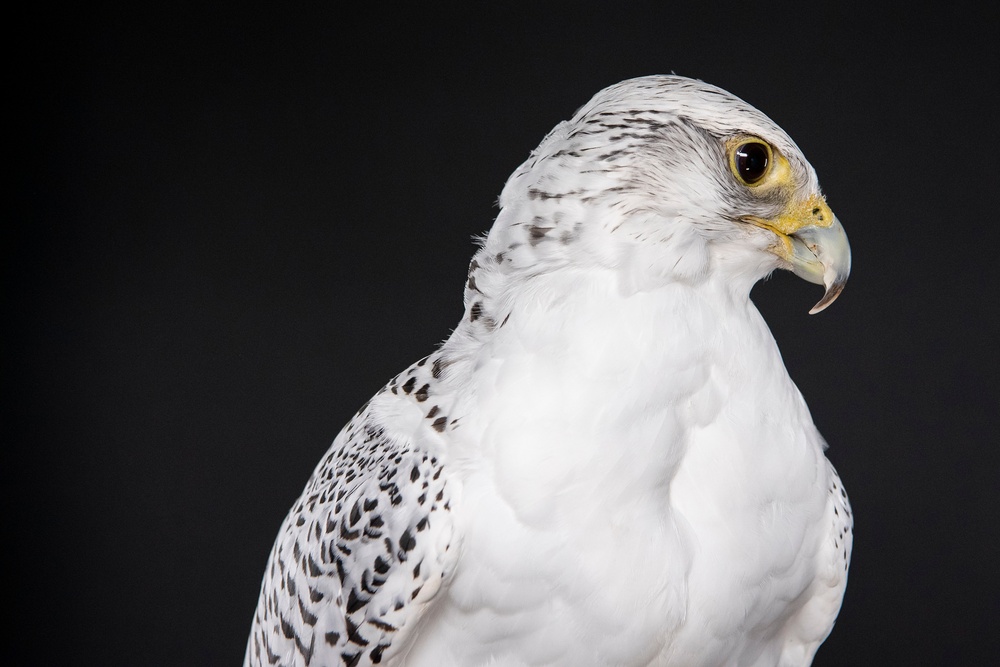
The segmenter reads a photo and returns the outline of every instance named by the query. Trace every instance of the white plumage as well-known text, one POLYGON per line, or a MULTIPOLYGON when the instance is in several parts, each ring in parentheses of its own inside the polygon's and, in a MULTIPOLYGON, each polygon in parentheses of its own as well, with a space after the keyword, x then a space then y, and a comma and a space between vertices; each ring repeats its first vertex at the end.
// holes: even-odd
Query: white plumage
POLYGON ((753 284, 778 267, 827 286, 820 310, 837 296, 847 277, 851 258, 843 230, 821 196, 814 172, 785 133, 761 113, 720 89, 680 76, 632 79, 608 88, 552 131, 507 182, 492 230, 470 266, 464 319, 440 349, 397 376, 367 404, 338 436, 280 530, 268 565, 247 650, 246 665, 504 665, 807 665, 831 629, 844 593, 851 546, 851 509, 804 401, 784 369, 775 341, 748 296, 753 284))

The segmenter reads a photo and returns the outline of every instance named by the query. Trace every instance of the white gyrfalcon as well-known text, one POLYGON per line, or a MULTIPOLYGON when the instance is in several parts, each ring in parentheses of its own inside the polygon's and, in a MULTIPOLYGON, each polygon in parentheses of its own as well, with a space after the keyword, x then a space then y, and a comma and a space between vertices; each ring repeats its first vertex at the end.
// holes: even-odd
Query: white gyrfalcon
POLYGON ((812 312, 822 310, 840 294, 850 270, 850 252, 845 232, 822 196, 814 171, 790 138, 766 116, 724 90, 679 76, 651 76, 613 84, 552 130, 505 184, 496 221, 469 266, 463 320, 439 349, 392 379, 338 434, 279 531, 268 563, 246 653, 246 665, 353 667, 373 664, 415 667, 715 665, 807 665, 831 630, 843 598, 852 544, 852 516, 846 495, 802 397, 784 368, 776 343, 749 296, 752 286, 775 269, 787 269, 827 290, 812 312))

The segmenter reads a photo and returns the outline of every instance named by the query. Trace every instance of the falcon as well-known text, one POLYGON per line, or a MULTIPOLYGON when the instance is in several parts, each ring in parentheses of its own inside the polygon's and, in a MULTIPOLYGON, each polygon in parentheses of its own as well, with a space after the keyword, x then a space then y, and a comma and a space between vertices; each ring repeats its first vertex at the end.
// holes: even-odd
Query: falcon
POLYGON ((245 656, 245 665, 356 667, 360 665, 453 666, 808 665, 831 630, 844 595, 852 543, 852 515, 846 494, 800 393, 786 372, 775 341, 748 295, 755 283, 780 268, 826 288, 815 313, 839 296, 850 271, 850 248, 843 228, 822 196, 815 172, 786 133, 762 113, 722 89, 676 75, 631 79, 605 89, 549 134, 505 183, 498 216, 470 265, 464 291, 465 316, 445 343, 389 381, 338 434, 279 530, 266 570, 245 656))

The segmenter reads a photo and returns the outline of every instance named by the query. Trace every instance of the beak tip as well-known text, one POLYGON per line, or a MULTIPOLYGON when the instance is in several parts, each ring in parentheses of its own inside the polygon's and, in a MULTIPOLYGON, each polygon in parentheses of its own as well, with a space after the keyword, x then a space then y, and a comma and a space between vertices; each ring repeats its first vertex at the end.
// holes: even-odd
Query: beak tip
POLYGON ((819 313, 826 309, 831 302, 825 302, 821 301, 809 310, 809 315, 814 315, 819 313))
POLYGON ((795 232, 791 237, 793 241, 793 254, 790 260, 792 271, 797 275, 811 282, 824 285, 825 293, 818 303, 808 312, 814 315, 824 310, 835 301, 846 285, 851 269, 851 250, 846 234, 841 224, 834 216, 831 224, 825 227, 807 226, 795 232))
POLYGON ((810 315, 815 315, 824 310, 834 302, 843 290, 846 284, 846 279, 833 282, 828 286, 824 295, 821 299, 809 312, 810 315))

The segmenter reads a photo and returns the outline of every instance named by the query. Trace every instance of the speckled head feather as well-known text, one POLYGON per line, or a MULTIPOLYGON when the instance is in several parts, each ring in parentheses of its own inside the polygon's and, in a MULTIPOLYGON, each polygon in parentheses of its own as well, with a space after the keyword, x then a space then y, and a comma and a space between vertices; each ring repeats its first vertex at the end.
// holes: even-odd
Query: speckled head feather
POLYGON ((657 273, 683 277, 701 276, 711 268, 713 251, 721 264, 735 254, 745 258, 746 266, 729 265, 746 276, 739 285, 748 287, 782 263, 774 254, 746 252, 769 247, 774 239, 758 228, 732 222, 747 214, 766 219, 779 215, 790 199, 810 194, 820 195, 816 175, 793 142, 774 122, 735 96, 708 84, 676 76, 656 76, 626 81, 607 88, 576 112, 573 118, 558 125, 507 182, 500 199, 501 210, 482 255, 493 258, 502 253, 509 266, 535 273, 557 266, 593 264, 626 269, 630 258, 655 262, 657 273), (758 137, 770 143, 787 161, 789 173, 782 188, 764 192, 747 189, 732 177, 726 155, 726 142, 738 136, 758 137))

